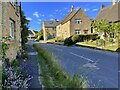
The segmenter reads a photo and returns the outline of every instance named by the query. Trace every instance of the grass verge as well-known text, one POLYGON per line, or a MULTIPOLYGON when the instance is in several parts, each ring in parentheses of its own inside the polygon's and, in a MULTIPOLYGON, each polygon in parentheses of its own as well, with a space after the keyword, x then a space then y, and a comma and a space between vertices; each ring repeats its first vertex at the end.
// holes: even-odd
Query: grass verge
POLYGON ((88 86, 87 81, 83 79, 84 78, 77 75, 70 76, 63 71, 58 64, 56 59, 54 55, 45 49, 40 46, 39 46, 35 44, 33 46, 36 50, 38 53, 39 59, 39 63, 41 70, 42 83, 45 87, 46 88, 87 88, 88 86))
POLYGON ((84 42, 80 42, 76 43, 77 45, 86 46, 90 47, 97 48, 105 50, 116 51, 118 48, 117 44, 110 46, 110 44, 107 44, 106 47, 101 47, 103 46, 99 47, 95 45, 97 44, 94 42, 93 43, 89 42, 88 43, 84 42))

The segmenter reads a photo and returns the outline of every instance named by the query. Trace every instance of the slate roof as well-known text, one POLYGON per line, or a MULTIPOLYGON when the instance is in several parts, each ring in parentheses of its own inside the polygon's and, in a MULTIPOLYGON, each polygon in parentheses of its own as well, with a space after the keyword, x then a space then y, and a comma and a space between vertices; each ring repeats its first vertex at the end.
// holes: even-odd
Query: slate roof
POLYGON ((119 21, 120 19, 120 2, 118 3, 117 3, 114 5, 110 5, 109 7, 105 8, 99 12, 95 20, 100 21, 98 20, 104 19, 109 20, 107 21, 112 22, 119 21))
POLYGON ((72 11, 74 12, 71 12, 68 14, 63 18, 61 23, 63 24, 64 23, 68 21, 73 17, 76 12, 77 11, 72 11))
POLYGON ((39 32, 34 30, 32 30, 37 34, 39 32))
POLYGON ((29 34, 33 34, 31 30, 29 30, 29 34))
POLYGON ((59 23, 59 21, 44 21, 45 28, 46 27, 56 27, 59 23))
POLYGON ((76 11, 71 12, 62 19, 61 24, 64 24, 65 23, 74 17, 75 14, 80 10, 82 10, 84 12, 82 9, 83 8, 80 8, 76 11))

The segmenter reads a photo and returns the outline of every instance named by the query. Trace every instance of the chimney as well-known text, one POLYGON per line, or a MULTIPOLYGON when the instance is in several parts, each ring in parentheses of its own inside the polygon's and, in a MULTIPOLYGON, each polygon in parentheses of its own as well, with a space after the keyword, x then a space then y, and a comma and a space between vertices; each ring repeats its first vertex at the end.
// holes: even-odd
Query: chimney
POLYGON ((112 4, 115 5, 116 1, 117 0, 112 0, 112 4))
POLYGON ((54 21, 57 22, 57 20, 58 19, 54 18, 54 21))
POLYGON ((105 7, 104 5, 101 5, 100 9, 101 8, 102 11, 105 7))
POLYGON ((74 6, 72 4, 71 11, 72 13, 74 10, 74 6))

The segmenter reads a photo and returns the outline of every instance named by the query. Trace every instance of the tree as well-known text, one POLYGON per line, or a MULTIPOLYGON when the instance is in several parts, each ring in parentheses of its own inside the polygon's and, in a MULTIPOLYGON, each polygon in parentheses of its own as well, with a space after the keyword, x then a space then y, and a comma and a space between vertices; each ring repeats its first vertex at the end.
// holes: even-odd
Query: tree
POLYGON ((37 34, 37 38, 34 40, 38 40, 43 39, 43 31, 41 29, 37 34))
POLYGON ((22 29, 21 33, 22 45, 23 49, 24 48, 26 41, 27 43, 27 38, 29 34, 28 28, 29 29, 28 25, 30 21, 26 19, 26 16, 25 16, 23 11, 21 11, 21 29, 22 29))
POLYGON ((109 29, 109 25, 111 25, 107 22, 109 21, 107 21, 103 19, 104 20, 98 21, 94 21, 92 24, 93 29, 95 29, 95 31, 99 33, 103 33, 104 41, 104 46, 105 48, 107 38, 107 34, 109 34, 110 30, 109 29))

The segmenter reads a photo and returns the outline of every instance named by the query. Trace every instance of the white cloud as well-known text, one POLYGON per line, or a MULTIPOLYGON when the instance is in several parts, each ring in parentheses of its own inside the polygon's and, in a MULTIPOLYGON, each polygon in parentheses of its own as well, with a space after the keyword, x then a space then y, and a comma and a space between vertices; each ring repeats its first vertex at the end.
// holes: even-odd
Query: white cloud
POLYGON ((37 20, 41 22, 43 20, 39 19, 37 20))
POLYGON ((32 18, 28 17, 26 19, 30 21, 32 21, 32 18))
POLYGON ((60 10, 57 10, 59 9, 55 10, 57 12, 60 10))
POLYGON ((42 17, 46 16, 44 14, 40 14, 41 18, 42 17))
POLYGON ((96 8, 91 11, 98 11, 100 9, 96 8))
POLYGON ((69 8, 64 8, 66 10, 69 8))
POLYGON ((50 17, 55 17, 52 15, 52 14, 48 16, 50 17))
POLYGON ((37 17, 38 19, 39 17, 39 16, 38 12, 34 12, 33 15, 37 17))
POLYGON ((50 20, 53 21, 55 19, 51 18, 50 20))
POLYGON ((84 10, 85 12, 89 11, 89 9, 85 8, 84 10))

